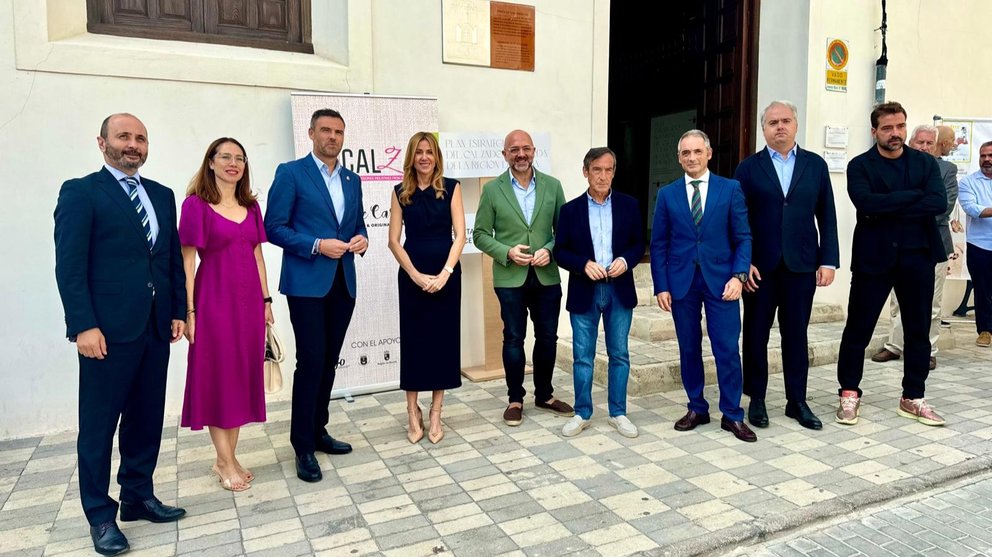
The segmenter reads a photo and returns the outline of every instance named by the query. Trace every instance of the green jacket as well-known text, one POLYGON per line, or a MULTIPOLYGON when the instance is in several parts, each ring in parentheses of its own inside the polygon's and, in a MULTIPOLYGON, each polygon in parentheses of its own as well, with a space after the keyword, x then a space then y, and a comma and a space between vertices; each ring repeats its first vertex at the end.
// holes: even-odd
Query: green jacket
MULTIPOLYGON (((529 245, 532 253, 542 248, 552 251, 561 206, 566 202, 560 181, 534 168, 536 195, 531 225, 526 224, 523 212, 513 191, 508 170, 483 188, 473 230, 473 242, 480 250, 493 258, 493 281, 495 287, 521 287, 528 273, 528 267, 518 265, 508 260, 508 250, 518 244, 529 245)), ((553 260, 543 267, 534 267, 541 285, 561 284, 557 263, 553 260)))

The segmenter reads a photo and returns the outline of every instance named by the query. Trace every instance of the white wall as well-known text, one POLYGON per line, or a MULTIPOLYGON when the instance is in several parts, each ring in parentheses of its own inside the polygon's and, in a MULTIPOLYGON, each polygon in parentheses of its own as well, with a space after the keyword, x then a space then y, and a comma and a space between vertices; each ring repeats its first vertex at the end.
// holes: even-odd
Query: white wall
MULTIPOLYGON (((101 120, 109 113, 128 110, 142 118, 150 133, 150 156, 142 172, 174 188, 179 199, 208 142, 222 135, 238 137, 248 149, 254 182, 264 195, 277 163, 294 158, 288 92, 298 89, 358 93, 437 96, 442 131, 507 131, 516 127, 552 133, 553 165, 570 198, 582 191, 581 157, 590 146, 605 143, 608 18, 609 0, 537 1, 536 69, 533 73, 442 65, 440 2, 407 2, 400 0, 313 2, 315 56, 211 45, 190 45, 80 34, 83 0, 21 0, 0 10, 0 164, 5 202, 0 207, 0 229, 4 266, 0 278, 9 310, 0 325, 0 334, 10 354, 0 371, 0 439, 75 428, 77 367, 74 346, 66 343, 62 310, 55 284, 52 210, 62 181, 97 170, 103 162, 95 142, 101 120), (318 29, 332 29, 342 10, 347 13, 347 56, 342 62, 340 33, 324 40, 318 29)), ((185 371, 185 344, 173 348, 166 414, 179 415, 185 371)), ((481 341, 475 329, 464 333, 463 359, 467 365, 481 362, 481 341)), ((482 280, 476 263, 467 264, 464 287, 469 303, 481 308, 481 295, 468 297, 482 280)), ((277 286, 280 251, 266 246, 271 289, 277 286)), ((289 320, 284 303, 276 303, 276 319, 289 337, 289 320)))

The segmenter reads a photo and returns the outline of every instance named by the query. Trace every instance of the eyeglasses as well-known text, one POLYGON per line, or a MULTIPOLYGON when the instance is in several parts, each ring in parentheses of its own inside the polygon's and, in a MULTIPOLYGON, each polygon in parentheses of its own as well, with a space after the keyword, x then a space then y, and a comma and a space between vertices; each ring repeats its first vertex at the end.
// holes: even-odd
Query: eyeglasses
POLYGON ((243 156, 239 155, 233 155, 226 153, 222 153, 215 155, 215 159, 223 163, 228 164, 234 161, 238 164, 242 164, 242 165, 247 163, 247 158, 243 156))

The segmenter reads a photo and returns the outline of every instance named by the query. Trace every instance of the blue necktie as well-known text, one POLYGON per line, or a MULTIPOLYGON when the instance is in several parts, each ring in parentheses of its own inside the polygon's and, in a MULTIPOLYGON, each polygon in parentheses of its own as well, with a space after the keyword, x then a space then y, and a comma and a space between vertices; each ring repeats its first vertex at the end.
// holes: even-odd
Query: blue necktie
POLYGON ((693 221, 697 227, 700 225, 702 216, 702 208, 700 191, 699 186, 702 181, 700 180, 694 180, 689 183, 693 189, 691 201, 691 210, 693 221))
POLYGON ((149 248, 152 249, 153 245, 152 233, 149 220, 149 216, 145 210, 138 195, 138 181, 133 177, 127 175, 124 179, 128 192, 130 198, 142 225, 149 248))

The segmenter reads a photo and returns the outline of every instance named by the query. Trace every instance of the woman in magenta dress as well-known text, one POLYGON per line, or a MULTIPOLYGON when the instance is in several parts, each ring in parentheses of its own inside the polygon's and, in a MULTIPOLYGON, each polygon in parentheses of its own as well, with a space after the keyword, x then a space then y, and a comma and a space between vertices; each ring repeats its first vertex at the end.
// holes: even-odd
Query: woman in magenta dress
POLYGON ((208 426, 217 457, 213 470, 223 488, 234 491, 249 489, 253 475, 238 462, 235 455, 240 427, 248 423, 265 421, 264 379, 263 375, 265 324, 273 321, 261 244, 266 241, 261 211, 250 189, 248 162, 243 146, 234 138, 221 138, 214 141, 207 150, 199 170, 190 183, 180 216, 179 233, 187 280, 188 309, 186 334, 189 344, 187 379, 181 425, 196 430, 208 426))

